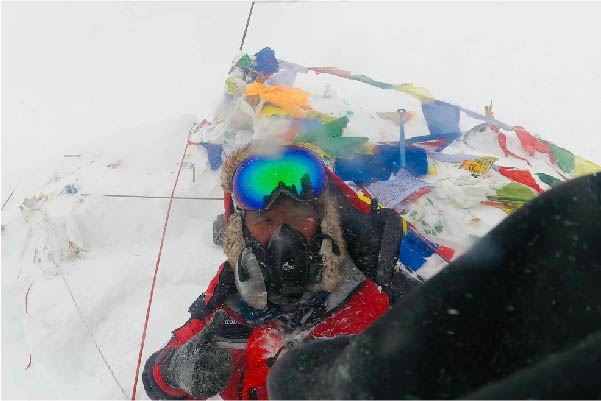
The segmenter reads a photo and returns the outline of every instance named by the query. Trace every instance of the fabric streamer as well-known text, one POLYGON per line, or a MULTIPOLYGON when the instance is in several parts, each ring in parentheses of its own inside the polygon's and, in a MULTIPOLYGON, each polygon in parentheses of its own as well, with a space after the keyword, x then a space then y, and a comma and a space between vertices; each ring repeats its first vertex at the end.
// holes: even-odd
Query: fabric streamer
POLYGON ((543 173, 536 173, 536 174, 542 182, 552 187, 553 187, 562 183, 563 181, 557 178, 547 174, 543 173))
MULTIPOLYGON (((424 175, 428 173, 428 168, 427 155, 426 151, 420 148, 412 146, 405 146, 405 166, 402 167, 412 174, 417 175, 424 175)), ((397 146, 385 144, 377 144, 376 149, 384 160, 385 165, 392 173, 397 173, 401 167, 400 160, 400 146, 397 146)))
MULTIPOLYGON (((340 176, 342 180, 347 181, 361 182, 366 184, 377 181, 384 181, 389 179, 391 174, 396 174, 400 169, 399 145, 383 144, 377 144, 373 154, 357 154, 350 158, 342 157, 337 157, 335 165, 335 173, 340 176)), ((405 170, 414 175, 426 175, 428 171, 427 153, 424 150, 416 147, 406 147, 406 163, 405 170)))
POLYGON ((460 115, 458 107, 438 100, 433 101, 422 105, 422 110, 428 126, 431 135, 452 135, 456 134, 460 135, 459 123, 460 115))
POLYGON ((578 177, 584 175, 596 173, 601 172, 601 166, 594 163, 579 156, 575 156, 575 166, 573 172, 574 175, 578 177))
POLYGON ((276 106, 269 104, 265 104, 267 105, 264 105, 260 113, 261 117, 269 117, 276 116, 285 117, 290 115, 283 109, 276 106))
POLYGON ((450 133, 448 134, 433 134, 415 137, 406 140, 407 143, 418 145, 416 144, 420 143, 434 141, 443 140, 437 144, 435 151, 440 152, 449 145, 456 139, 462 135, 459 133, 450 133))
POLYGON ((272 74, 278 72, 279 68, 277 58, 276 60, 274 52, 270 47, 266 47, 261 50, 255 54, 255 59, 254 68, 255 72, 259 72, 267 75, 272 74))
POLYGON ((252 63, 252 61, 248 55, 246 54, 239 59, 238 60, 236 64, 242 68, 243 69, 247 70, 251 67, 252 63))
POLYGON ((425 263, 427 258, 431 256, 434 252, 430 247, 410 230, 407 230, 403 237, 400 247, 400 255, 399 259, 402 264, 414 271, 418 271, 425 263))
POLYGON ((314 142, 319 140, 323 138, 332 138, 341 137, 343 131, 347 126, 349 122, 349 117, 344 116, 335 120, 322 125, 312 130, 300 135, 296 138, 297 142, 314 142))
POLYGON ((280 68, 283 69, 289 69, 302 73, 307 73, 308 69, 305 67, 298 64, 279 59, 277 61, 280 68))
POLYGON ((309 108, 310 106, 308 100, 310 96, 310 93, 300 89, 283 86, 266 86, 258 82, 254 82, 246 85, 246 95, 251 96, 257 95, 262 99, 275 105, 281 108, 290 114, 296 117, 302 117, 304 113, 303 108, 309 108))
POLYGON ((342 133, 349 121, 348 117, 344 116, 326 124, 320 125, 313 129, 297 136, 295 142, 308 142, 313 143, 329 154, 339 157, 351 157, 362 150, 360 145, 368 142, 368 138, 362 137, 342 137, 342 133))
POLYGON ((487 198, 501 201, 520 202, 524 203, 535 198, 536 194, 526 185, 515 182, 510 182, 505 185, 500 189, 497 192, 495 196, 490 196, 487 198))
POLYGON ((525 161, 528 165, 531 165, 529 161, 527 159, 520 156, 508 150, 507 145, 507 139, 506 135, 498 130, 495 130, 498 134, 497 138, 498 140, 499 145, 504 153, 505 156, 511 156, 518 159, 525 161))
POLYGON ((289 69, 285 69, 278 72, 274 74, 265 81, 265 84, 272 86, 283 86, 292 87, 296 79, 297 71, 289 69))
POLYGON ((508 201, 490 200, 485 200, 480 203, 484 205, 496 207, 501 209, 505 213, 509 215, 517 210, 525 204, 521 202, 508 201))
POLYGON ((568 173, 573 172, 575 165, 575 158, 573 154, 569 151, 565 149, 550 143, 550 148, 551 146, 553 156, 556 160, 556 162, 559 167, 563 172, 568 173))
POLYGON ((341 70, 337 68, 333 67, 310 67, 307 69, 316 72, 317 74, 324 73, 350 79, 351 77, 351 73, 347 71, 341 70))
POLYGON ((350 79, 358 81, 383 89, 392 89, 393 85, 374 80, 364 75, 352 75, 351 74, 350 79))
POLYGON ((366 183, 366 184, 377 181, 384 181, 388 180, 391 174, 391 170, 386 167, 383 158, 378 155, 358 154, 351 158, 337 158, 334 169, 334 173, 344 181, 353 181, 359 183, 366 183))
MULTIPOLYGON (((310 67, 306 69, 311 70, 318 74, 324 73, 358 81, 377 87, 384 89, 390 89, 405 93, 419 100, 423 105, 432 102, 437 101, 433 96, 430 91, 425 88, 416 86, 412 83, 394 84, 390 84, 374 80, 372 78, 362 75, 354 75, 347 71, 332 67, 310 67)), ((495 119, 487 116, 459 106, 452 105, 448 103, 442 102, 448 105, 455 107, 470 117, 493 124, 506 130, 513 130, 513 127, 495 119)))
POLYGON ((514 181, 521 183, 530 187, 540 193, 544 192, 536 182, 534 178, 530 172, 526 170, 521 170, 516 168, 499 166, 498 170, 501 174, 514 181))
POLYGON ((515 126, 514 129, 518 137, 523 148, 527 151, 530 156, 533 156, 537 151, 541 153, 545 153, 549 155, 550 162, 555 164, 555 161, 551 147, 547 142, 540 140, 535 137, 529 132, 522 127, 518 126, 515 126))
POLYGON ((337 119, 337 118, 328 114, 322 113, 312 109, 307 111, 305 116, 306 118, 318 121, 322 123, 328 123, 337 119))
POLYGON ((392 85, 392 89, 410 95, 418 100, 423 104, 430 102, 435 100, 433 96, 429 90, 425 88, 416 86, 412 83, 405 83, 398 85, 392 85))
POLYGON ((491 156, 485 157, 479 157, 473 160, 466 160, 462 163, 461 167, 464 169, 480 175, 485 173, 489 171, 491 166, 499 159, 491 156))
POLYGON ((206 142, 199 143, 207 150, 207 154, 210 167, 212 171, 216 171, 223 163, 222 158, 223 149, 222 145, 218 144, 214 144, 206 142))

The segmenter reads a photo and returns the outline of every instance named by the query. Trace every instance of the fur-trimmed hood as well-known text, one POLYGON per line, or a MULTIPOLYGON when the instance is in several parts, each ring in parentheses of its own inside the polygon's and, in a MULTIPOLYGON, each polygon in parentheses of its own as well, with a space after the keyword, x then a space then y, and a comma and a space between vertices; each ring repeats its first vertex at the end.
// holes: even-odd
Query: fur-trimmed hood
MULTIPOLYGON (((346 245, 342 233, 341 220, 339 211, 338 192, 333 183, 328 182, 324 190, 317 199, 321 230, 325 234, 333 239, 339 248, 339 252, 334 252, 334 248, 329 238, 324 239, 320 250, 324 266, 321 282, 309 289, 313 291, 331 291, 338 287, 341 281, 343 261, 347 254, 346 245)), ((243 249, 245 242, 242 232, 243 218, 240 212, 234 211, 231 215, 226 217, 227 222, 225 228, 222 246, 230 264, 236 269, 239 256, 243 249)), ((222 165, 221 185, 225 193, 233 193, 233 178, 237 169, 241 163, 256 151, 255 145, 250 144, 233 152, 222 165)))

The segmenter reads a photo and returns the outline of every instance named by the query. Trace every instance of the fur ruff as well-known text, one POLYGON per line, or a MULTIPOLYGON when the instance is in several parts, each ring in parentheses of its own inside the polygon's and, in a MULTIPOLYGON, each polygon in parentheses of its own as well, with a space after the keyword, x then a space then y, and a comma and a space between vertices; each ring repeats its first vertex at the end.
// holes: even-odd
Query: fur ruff
POLYGON ((238 149, 231 154, 223 164, 222 168, 221 177, 221 183, 222 189, 226 192, 233 193, 233 181, 235 173, 238 167, 241 163, 251 155, 253 149, 251 145, 247 145, 239 149, 238 149))

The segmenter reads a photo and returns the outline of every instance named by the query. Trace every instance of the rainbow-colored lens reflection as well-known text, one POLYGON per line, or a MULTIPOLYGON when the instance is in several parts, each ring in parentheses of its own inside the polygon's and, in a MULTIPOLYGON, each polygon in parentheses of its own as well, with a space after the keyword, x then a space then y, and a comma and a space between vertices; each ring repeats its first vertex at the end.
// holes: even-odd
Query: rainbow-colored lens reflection
POLYGON ((325 184, 325 170, 321 159, 312 152, 306 149, 297 147, 287 147, 275 156, 254 155, 242 162, 235 174, 233 182, 234 197, 239 207, 248 210, 262 210, 265 206, 265 200, 268 199, 281 181, 288 187, 295 185, 299 197, 302 187, 301 180, 306 174, 310 180, 314 198, 320 195, 325 184))

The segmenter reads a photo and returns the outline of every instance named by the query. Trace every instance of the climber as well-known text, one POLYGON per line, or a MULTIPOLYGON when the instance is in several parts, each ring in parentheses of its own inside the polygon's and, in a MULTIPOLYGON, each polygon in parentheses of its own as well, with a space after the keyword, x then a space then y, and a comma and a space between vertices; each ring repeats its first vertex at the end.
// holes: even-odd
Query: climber
POLYGON ((285 146, 274 150, 254 144, 243 147, 231 154, 223 165, 221 180, 225 196, 225 227, 222 245, 227 258, 203 294, 189 307, 190 319, 174 333, 168 344, 148 358, 142 376, 147 395, 153 399, 206 398, 218 394, 225 399, 267 399, 266 381, 271 366, 282 352, 306 337, 319 338, 360 333, 389 309, 389 305, 419 283, 399 269, 398 258, 402 231, 400 217, 393 211, 370 206, 361 200, 330 171, 313 151, 299 146, 285 146))

